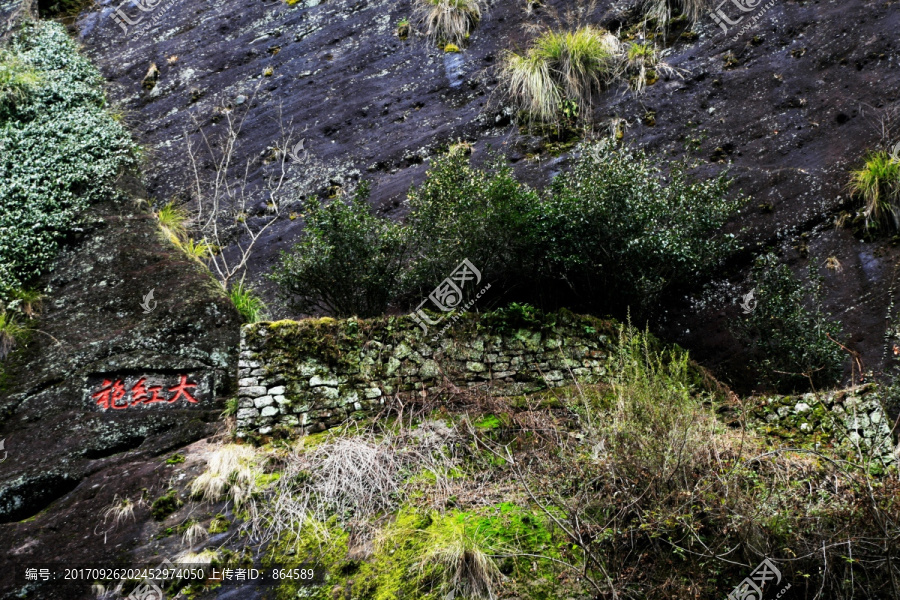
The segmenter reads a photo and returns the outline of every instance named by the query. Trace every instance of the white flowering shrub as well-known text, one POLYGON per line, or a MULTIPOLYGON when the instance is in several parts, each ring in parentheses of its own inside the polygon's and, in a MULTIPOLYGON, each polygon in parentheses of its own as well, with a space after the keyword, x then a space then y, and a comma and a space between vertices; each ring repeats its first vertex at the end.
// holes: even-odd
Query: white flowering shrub
POLYGON ((30 24, 12 43, 9 52, 17 63, 26 65, 38 77, 25 91, 9 102, 0 101, 4 109, 0 114, 0 300, 8 298, 11 292, 48 269, 62 239, 76 224, 81 214, 92 202, 115 193, 112 181, 119 172, 134 163, 136 147, 125 129, 113 120, 107 111, 100 73, 79 52, 61 24, 47 22, 30 24))

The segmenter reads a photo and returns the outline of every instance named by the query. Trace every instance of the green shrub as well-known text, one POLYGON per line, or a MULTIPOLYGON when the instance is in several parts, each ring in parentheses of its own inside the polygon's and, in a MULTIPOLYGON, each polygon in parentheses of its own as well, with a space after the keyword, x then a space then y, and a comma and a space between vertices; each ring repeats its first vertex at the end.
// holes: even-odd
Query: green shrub
POLYGON ((867 157, 862 168, 852 171, 849 187, 851 194, 862 198, 865 204, 864 212, 867 228, 873 224, 891 224, 896 228, 900 228, 900 143, 890 152, 885 151, 873 152, 867 157))
POLYGON ((467 259, 481 271, 483 281, 504 282, 509 285, 523 283, 533 276, 533 217, 540 202, 539 194, 516 180, 510 168, 498 160, 481 168, 473 167, 464 152, 452 152, 434 160, 422 185, 411 190, 408 197, 410 212, 407 220, 409 245, 412 258, 404 273, 403 288, 411 301, 423 298, 439 283, 449 276, 462 260, 467 259))
POLYGON ((335 202, 325 207, 309 203, 305 239, 287 255, 273 277, 302 312, 326 311, 338 316, 369 316, 382 314, 390 303, 401 307, 417 305, 466 258, 481 272, 483 285, 464 289, 464 293, 475 292, 487 282, 506 293, 508 300, 523 299, 549 305, 570 299, 600 310, 623 312, 629 306, 642 313, 657 302, 661 294, 674 287, 691 285, 721 262, 737 246, 734 237, 717 232, 740 202, 725 199, 729 182, 724 175, 700 182, 689 178, 681 164, 672 165, 666 182, 661 171, 646 154, 603 143, 582 146, 572 170, 557 177, 542 194, 516 180, 510 168, 498 160, 476 168, 461 151, 436 158, 423 184, 409 192, 410 213, 404 226, 372 216, 364 201, 365 189, 351 203, 335 202))
POLYGON ((727 199, 729 181, 724 174, 709 180, 696 180, 688 176, 682 163, 670 163, 668 181, 664 181, 662 169, 647 153, 616 147, 609 142, 582 146, 572 169, 555 179, 534 223, 540 258, 541 279, 567 284, 578 294, 596 299, 594 303, 609 309, 620 309, 629 306, 641 312, 656 303, 662 293, 674 287, 689 286, 707 274, 738 247, 734 236, 718 232, 741 201, 727 199))
POLYGON ((842 329, 840 323, 832 320, 822 307, 823 281, 812 261, 809 266, 809 285, 805 284, 794 275, 788 266, 780 263, 773 254, 758 258, 753 269, 752 278, 757 305, 753 311, 736 324, 736 333, 741 340, 749 345, 753 365, 765 382, 786 393, 793 391, 836 384, 842 373, 845 357, 841 347, 842 329))
POLYGON ((322 310, 339 317, 359 316, 368 317, 383 314, 396 291, 405 255, 404 229, 393 222, 373 216, 367 203, 369 188, 364 183, 349 202, 337 200, 322 206, 314 197, 305 203, 306 226, 301 240, 290 253, 283 252, 280 266, 276 268, 273 277, 294 309, 302 313, 311 314, 322 310))
POLYGON ((35 73, 39 80, 10 108, 8 104, 0 132, 0 201, 4 209, 0 212, 0 300, 10 297, 12 291, 45 272, 55 256, 60 242, 91 203, 114 195, 114 179, 122 169, 134 164, 135 147, 127 131, 106 113, 102 77, 79 52, 61 24, 43 22, 30 25, 11 45, 10 52, 26 71, 35 73))

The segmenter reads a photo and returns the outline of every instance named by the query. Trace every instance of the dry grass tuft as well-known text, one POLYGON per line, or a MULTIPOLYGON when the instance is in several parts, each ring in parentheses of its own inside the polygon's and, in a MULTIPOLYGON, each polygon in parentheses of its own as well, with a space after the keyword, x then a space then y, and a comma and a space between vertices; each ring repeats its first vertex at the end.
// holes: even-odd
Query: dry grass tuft
POLYGON ((185 531, 182 536, 182 542, 189 547, 192 548, 200 542, 209 538, 209 531, 198 522, 193 522, 185 531))
POLYGON ((468 37, 481 18, 482 12, 480 0, 415 0, 414 7, 414 14, 418 22, 425 28, 426 34, 431 41, 439 45, 452 44, 459 47, 468 37))
POLYGON ((454 523, 453 531, 431 536, 429 550, 422 560, 421 568, 431 564, 437 565, 445 572, 444 589, 446 597, 451 598, 457 597, 479 600, 494 600, 501 578, 500 572, 494 561, 480 546, 474 539, 465 533, 463 523, 454 523))
POLYGON ((215 502, 220 500, 227 494, 234 503, 236 509, 245 506, 252 497, 255 490, 256 473, 260 471, 259 460, 254 450, 249 446, 230 444, 212 453, 207 463, 207 470, 192 483, 191 490, 192 495, 209 502, 215 502))
POLYGON ((694 22, 698 21, 703 14, 712 8, 713 3, 709 0, 643 0, 642 7, 646 18, 653 20, 662 28, 666 27, 673 17, 683 13, 689 19, 694 22))

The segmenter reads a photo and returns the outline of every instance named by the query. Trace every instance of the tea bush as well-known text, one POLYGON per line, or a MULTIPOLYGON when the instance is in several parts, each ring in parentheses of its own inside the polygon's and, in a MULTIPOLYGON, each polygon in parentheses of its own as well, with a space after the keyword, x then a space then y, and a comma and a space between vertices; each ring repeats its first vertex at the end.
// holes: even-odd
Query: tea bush
POLYGON ((10 53, 20 67, 36 75, 25 94, 17 85, 16 97, 10 101, 4 88, 0 106, 6 107, 0 117, 0 291, 0 299, 9 298, 12 291, 46 271, 57 252, 60 241, 76 224, 82 212, 93 202, 114 194, 113 180, 122 169, 133 164, 136 149, 127 131, 107 114, 101 75, 78 51, 61 24, 36 22, 11 43, 10 53))
POLYGON ((534 217, 540 203, 540 194, 516 180, 510 168, 496 160, 480 168, 474 167, 463 153, 451 153, 434 160, 422 185, 410 191, 409 198, 408 237, 412 258, 405 271, 403 288, 412 300, 423 297, 452 272, 461 261, 468 258, 481 272, 484 280, 502 282, 509 286, 534 280, 534 217))
POLYGON ((736 333, 750 348, 752 364, 762 379, 785 393, 800 389, 831 385, 837 382, 843 371, 845 355, 839 343, 842 339, 842 327, 822 308, 822 278, 818 273, 815 263, 810 262, 808 287, 794 275, 788 266, 779 262, 775 255, 769 254, 757 259, 752 276, 757 305, 754 311, 737 323, 736 333))
POLYGON ((347 204, 339 199, 323 206, 314 197, 305 203, 306 226, 301 241, 290 253, 283 252, 281 264, 271 276, 280 286, 283 294, 296 310, 305 313, 324 311, 337 316, 353 316, 367 317, 382 314, 396 291, 406 251, 403 228, 395 223, 372 215, 367 202, 369 187, 363 183, 347 204))
POLYGON ((726 198, 729 182, 723 174, 711 180, 696 180, 688 176, 683 165, 670 165, 668 179, 647 154, 600 143, 581 146, 572 170, 559 176, 541 193, 516 180, 510 168, 497 159, 480 168, 472 165, 463 153, 451 153, 434 160, 423 184, 409 192, 409 217, 403 226, 372 216, 360 194, 352 203, 334 202, 323 209, 316 202, 308 203, 308 225, 303 242, 284 256, 275 278, 301 311, 322 309, 338 316, 381 314, 390 304, 402 308, 416 305, 466 258, 480 270, 483 280, 504 291, 510 300, 522 299, 549 305, 569 300, 599 310, 624 312, 629 306, 641 313, 674 287, 691 285, 711 270, 738 246, 733 236, 718 232, 740 202, 726 198))

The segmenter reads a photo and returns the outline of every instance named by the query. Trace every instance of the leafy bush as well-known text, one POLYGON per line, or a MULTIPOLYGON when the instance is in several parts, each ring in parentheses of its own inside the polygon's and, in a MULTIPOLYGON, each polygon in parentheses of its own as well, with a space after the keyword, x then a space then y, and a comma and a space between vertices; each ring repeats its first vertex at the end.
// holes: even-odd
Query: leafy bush
POLYGON ((842 328, 839 322, 833 321, 822 307, 822 279, 812 261, 809 267, 809 285, 805 286, 792 272, 788 266, 780 263, 774 255, 770 254, 757 259, 752 276, 757 305, 752 313, 737 323, 736 332, 741 340, 750 345, 753 365, 767 382, 784 392, 835 384, 842 374, 845 356, 840 344, 842 328))
POLYGON ((480 169, 472 166, 464 152, 452 152, 434 160, 422 185, 411 190, 408 197, 410 212, 407 222, 411 260, 404 273, 403 289, 411 299, 424 297, 464 259, 469 259, 481 272, 484 281, 505 281, 512 285, 533 278, 533 217, 540 202, 539 194, 516 180, 509 166, 497 160, 480 169))
POLYGON ((322 206, 314 197, 305 203, 306 226, 301 240, 290 253, 282 252, 282 262, 272 275, 293 308, 303 313, 311 313, 322 310, 337 316, 354 316, 367 317, 383 314, 396 291, 405 255, 405 242, 402 228, 391 222, 372 215, 367 203, 369 188, 364 183, 349 202, 338 200, 322 206))
POLYGON ((567 283, 576 292, 596 299, 597 303, 608 308, 632 307, 639 310, 650 308, 668 288, 694 284, 738 247, 734 235, 717 233, 741 202, 727 199, 728 180, 724 174, 710 180, 695 180, 689 177, 681 163, 670 164, 668 181, 664 181, 662 169, 646 153, 600 143, 582 146, 573 168, 555 179, 535 221, 540 258, 541 279, 567 283))
POLYGON ((900 228, 900 144, 897 144, 891 152, 881 151, 871 153, 866 159, 863 168, 852 171, 849 187, 852 194, 861 197, 865 203, 864 213, 867 227, 873 224, 883 224, 889 221, 895 228, 900 228))
POLYGON ((481 0, 416 0, 414 7, 415 14, 418 20, 426 29, 426 35, 434 42, 439 44, 450 43, 458 46, 464 42, 481 18, 481 0))
POLYGON ((688 178, 683 165, 672 165, 668 182, 646 154, 601 143, 583 146, 571 171, 561 175, 541 194, 516 180, 509 167, 496 160, 483 167, 472 166, 463 152, 452 153, 435 159, 423 184, 409 192, 410 213, 404 226, 371 216, 362 190, 351 203, 335 202, 323 208, 309 202, 305 238, 284 260, 274 276, 287 296, 296 298, 294 307, 306 313, 321 309, 339 316, 383 314, 388 305, 414 306, 466 258, 481 271, 482 279, 516 298, 551 304, 573 294, 579 303, 604 310, 649 309, 662 293, 674 286, 688 286, 720 263, 737 246, 733 236, 716 233, 739 203, 725 198, 729 182, 724 175, 703 182, 688 178))
POLYGON ((10 53, 23 65, 37 74, 39 80, 22 98, 6 109, 0 130, 0 199, 3 209, 0 213, 0 299, 7 298, 27 281, 45 272, 56 254, 60 242, 91 203, 114 194, 113 180, 122 169, 134 163, 135 148, 127 131, 104 110, 106 103, 100 74, 81 56, 61 25, 53 23, 38 23, 29 26, 23 34, 12 42, 10 53))

